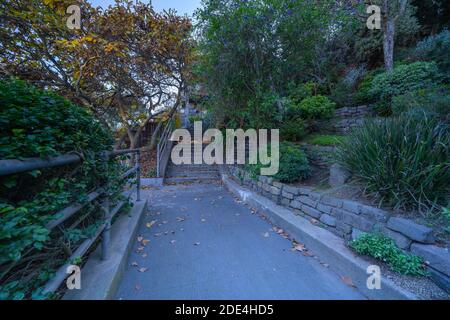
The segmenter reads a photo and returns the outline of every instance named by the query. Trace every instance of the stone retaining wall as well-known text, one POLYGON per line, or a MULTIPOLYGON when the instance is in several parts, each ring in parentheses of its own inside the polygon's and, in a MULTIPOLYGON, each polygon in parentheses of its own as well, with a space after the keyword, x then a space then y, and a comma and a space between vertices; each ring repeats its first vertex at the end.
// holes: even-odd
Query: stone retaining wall
POLYGON ((357 127, 361 127, 364 121, 364 118, 373 114, 373 110, 369 106, 364 105, 356 107, 346 107, 336 110, 335 113, 336 121, 334 125, 335 130, 339 133, 344 134, 348 133, 351 129, 357 127))
POLYGON ((337 147, 329 146, 320 146, 304 144, 300 146, 303 152, 304 151, 307 157, 309 162, 315 166, 322 168, 329 168, 333 163, 333 154, 337 147))
POLYGON ((362 232, 379 232, 393 239, 399 248, 413 253, 424 258, 436 283, 448 291, 450 290, 450 254, 447 248, 442 248, 434 245, 435 240, 432 229, 404 218, 392 217, 389 212, 353 201, 332 197, 323 192, 316 191, 309 187, 294 187, 275 181, 273 178, 262 176, 255 180, 245 171, 238 167, 229 167, 230 174, 240 183, 246 186, 279 204, 291 210, 294 214, 307 218, 313 223, 321 226, 342 238, 349 240, 356 239, 362 232))

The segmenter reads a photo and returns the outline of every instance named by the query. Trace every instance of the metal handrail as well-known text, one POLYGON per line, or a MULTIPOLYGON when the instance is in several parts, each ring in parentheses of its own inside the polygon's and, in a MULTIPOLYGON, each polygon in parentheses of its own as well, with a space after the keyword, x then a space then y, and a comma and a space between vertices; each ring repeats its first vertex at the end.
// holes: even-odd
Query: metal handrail
POLYGON ((171 136, 173 131, 174 123, 173 118, 171 118, 166 125, 158 143, 157 150, 157 177, 161 179, 161 172, 162 158, 164 155, 171 136))
MULTIPOLYGON (((72 255, 69 259, 69 262, 75 258, 84 256, 100 236, 102 236, 102 260, 106 260, 108 256, 111 223, 113 218, 126 202, 121 200, 111 211, 109 198, 109 194, 104 191, 107 189, 102 187, 88 194, 87 199, 84 203, 73 203, 54 215, 58 218, 49 222, 45 227, 50 230, 58 226, 84 208, 87 204, 92 202, 103 194, 102 208, 104 215, 104 221, 93 236, 82 243, 72 255)), ((84 158, 82 154, 73 153, 45 159, 37 158, 0 160, 0 176, 4 176, 41 169, 65 166, 65 165, 82 162, 84 158)), ((137 186, 135 187, 136 191, 136 201, 141 201, 140 193, 141 185, 140 181, 141 177, 140 154, 140 149, 131 149, 127 150, 105 151, 100 154, 107 165, 108 159, 121 155, 136 153, 136 162, 135 166, 121 175, 120 179, 128 178, 131 174, 136 173, 137 186)), ((48 293, 55 292, 65 280, 68 263, 58 269, 54 277, 45 286, 43 292, 48 293)), ((134 187, 129 190, 121 193, 128 199, 134 191, 134 187)))

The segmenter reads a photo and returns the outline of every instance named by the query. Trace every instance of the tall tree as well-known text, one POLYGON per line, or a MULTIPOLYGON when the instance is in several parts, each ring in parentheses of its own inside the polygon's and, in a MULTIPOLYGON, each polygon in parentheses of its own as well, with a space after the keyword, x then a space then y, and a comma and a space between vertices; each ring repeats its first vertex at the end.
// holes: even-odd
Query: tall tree
POLYGON ((173 114, 178 105, 183 89, 188 79, 192 44, 190 37, 191 24, 188 18, 178 16, 173 12, 155 13, 150 4, 120 0, 105 10, 92 8, 87 1, 81 0, 77 3, 81 6, 82 21, 80 30, 69 30, 66 25, 67 18, 66 9, 74 1, 64 0, 20 0, 13 2, 3 2, 0 26, 1 70, 4 75, 11 75, 30 80, 43 87, 52 88, 74 101, 88 107, 111 128, 123 127, 128 135, 132 148, 136 146, 143 128, 159 112, 169 108, 173 114))

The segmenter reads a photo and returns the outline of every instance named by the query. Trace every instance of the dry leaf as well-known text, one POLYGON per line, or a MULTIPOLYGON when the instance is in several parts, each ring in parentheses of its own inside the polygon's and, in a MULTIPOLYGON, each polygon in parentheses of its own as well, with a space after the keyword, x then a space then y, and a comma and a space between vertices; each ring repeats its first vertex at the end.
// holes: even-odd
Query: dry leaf
POLYGON ((312 253, 306 250, 302 252, 303 255, 307 257, 311 257, 314 256, 312 253))
POLYGON ((142 256, 142 258, 145 258, 149 255, 147 253, 143 253, 142 256))
POLYGON ((146 239, 145 239, 141 241, 141 244, 144 246, 146 246, 150 241, 146 239))
POLYGON ((185 217, 178 217, 176 218, 178 222, 182 222, 186 220, 185 217))
POLYGON ((156 237, 158 237, 162 235, 162 233, 157 233, 153 235, 156 237))
POLYGON ((147 229, 148 228, 151 228, 157 221, 158 220, 154 220, 146 224, 147 229))
POLYGON ((133 262, 132 261, 131 266, 136 267, 138 266, 138 263, 137 262, 133 262))
POLYGON ((356 287, 353 282, 351 277, 347 276, 342 276, 341 279, 345 284, 351 287, 356 287))
POLYGON ((142 236, 138 236, 137 241, 140 242, 144 239, 142 236))
POLYGON ((175 244, 176 242, 176 240, 174 240, 170 241, 171 244, 175 244))
POLYGON ((269 233, 267 232, 263 234, 263 237, 268 238, 269 237, 269 233))
POLYGON ((138 253, 142 252, 144 249, 144 247, 138 247, 137 250, 138 253))
POLYGON ((305 245, 301 244, 299 244, 295 245, 292 249, 292 251, 298 251, 302 252, 306 250, 306 249, 305 245))
POLYGON ((148 269, 148 268, 143 267, 144 268, 140 268, 138 271, 142 273, 146 272, 148 269))

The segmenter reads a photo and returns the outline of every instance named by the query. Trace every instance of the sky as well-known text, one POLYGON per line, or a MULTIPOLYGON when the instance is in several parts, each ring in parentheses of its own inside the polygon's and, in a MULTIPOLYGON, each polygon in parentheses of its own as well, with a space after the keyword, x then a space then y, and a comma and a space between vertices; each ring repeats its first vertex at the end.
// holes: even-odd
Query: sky
MULTIPOLYGON (((153 8, 154 6, 155 11, 163 11, 161 10, 172 8, 176 10, 178 14, 182 15, 187 14, 191 17, 194 12, 201 4, 201 0, 152 0, 153 8)), ((104 8, 111 4, 113 4, 116 2, 113 0, 87 0, 92 4, 96 6, 100 6, 104 8)), ((141 1, 144 2, 148 2, 145 0, 141 1)))

